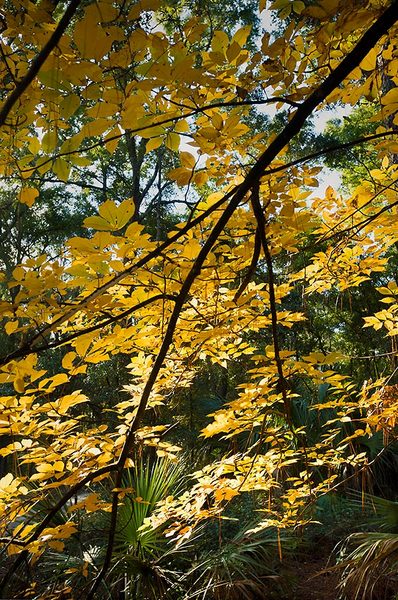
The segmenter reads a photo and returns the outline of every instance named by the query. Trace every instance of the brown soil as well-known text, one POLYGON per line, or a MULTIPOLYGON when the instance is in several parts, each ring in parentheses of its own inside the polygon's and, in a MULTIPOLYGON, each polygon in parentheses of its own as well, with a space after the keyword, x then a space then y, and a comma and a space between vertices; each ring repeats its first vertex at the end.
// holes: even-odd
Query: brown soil
POLYGON ((333 562, 331 559, 333 549, 333 545, 330 541, 321 538, 304 550, 297 549, 296 553, 286 558, 283 565, 281 574, 287 585, 284 598, 287 600, 337 600, 339 595, 338 587, 340 572, 332 568, 333 562))
POLYGON ((293 589, 291 600, 336 600, 338 597, 338 590, 339 574, 335 571, 324 572, 327 567, 327 558, 316 559, 316 558, 307 557, 297 565, 298 568, 294 574, 296 582, 293 589))

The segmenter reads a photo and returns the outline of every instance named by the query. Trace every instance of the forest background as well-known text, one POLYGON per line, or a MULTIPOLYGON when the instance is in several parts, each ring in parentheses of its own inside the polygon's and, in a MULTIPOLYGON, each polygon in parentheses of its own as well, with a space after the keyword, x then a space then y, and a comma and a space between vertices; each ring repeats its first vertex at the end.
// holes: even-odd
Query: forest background
POLYGON ((5 0, 0 10, 0 122, 1 296, 0 423, 1 593, 3 598, 216 599, 297 598, 303 566, 292 570, 303 547, 315 553, 321 534, 327 553, 340 538, 344 542, 334 554, 341 598, 397 597, 398 536, 396 419, 398 398, 397 161, 398 90, 397 0, 243 1, 226 5, 218 0, 70 0, 5 0), (347 115, 330 122, 321 134, 313 127, 320 110, 347 115), (337 171, 343 183, 337 191, 325 181, 337 171))

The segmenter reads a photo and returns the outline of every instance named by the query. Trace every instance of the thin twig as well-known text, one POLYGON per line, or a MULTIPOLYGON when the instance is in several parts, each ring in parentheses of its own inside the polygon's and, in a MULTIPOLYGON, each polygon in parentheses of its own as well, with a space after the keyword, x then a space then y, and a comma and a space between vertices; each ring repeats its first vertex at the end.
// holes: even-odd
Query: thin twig
POLYGON ((398 130, 389 130, 383 132, 355 139, 350 141, 325 148, 307 155, 285 164, 269 169, 264 172, 264 176, 274 174, 322 156, 346 149, 378 139, 395 135, 398 135, 398 130))
POLYGON ((255 233, 253 254, 250 265, 244 278, 239 288, 235 294, 233 299, 235 303, 236 302, 251 281, 255 272, 258 262, 260 256, 261 246, 261 237, 258 225, 255 233))

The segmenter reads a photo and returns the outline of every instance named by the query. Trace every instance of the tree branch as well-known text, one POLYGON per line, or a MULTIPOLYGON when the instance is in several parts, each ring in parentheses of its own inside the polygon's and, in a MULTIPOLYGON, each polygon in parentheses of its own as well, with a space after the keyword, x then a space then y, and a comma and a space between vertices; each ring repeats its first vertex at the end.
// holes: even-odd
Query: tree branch
MULTIPOLYGON (((135 434, 140 425, 141 420, 146 410, 149 398, 168 351, 174 339, 174 334, 180 314, 187 298, 192 285, 197 278, 207 257, 241 200, 241 195, 236 193, 207 238, 185 280, 175 301, 174 308, 169 320, 162 344, 146 383, 134 418, 126 437, 118 462, 117 488, 120 487, 121 477, 126 461, 135 442, 135 434)), ((106 556, 103 566, 94 583, 86 599, 91 600, 106 574, 110 565, 116 525, 118 494, 114 493, 112 505, 111 525, 109 533, 106 556)))
MULTIPOLYGON (((107 319, 87 328, 77 331, 58 340, 38 346, 28 347, 29 342, 14 352, 9 354, 7 358, 7 362, 16 358, 26 357, 27 356, 34 353, 38 353, 59 347, 81 336, 94 332, 120 320, 132 314, 136 311, 150 304, 159 300, 175 300, 175 296, 168 294, 158 294, 143 301, 116 315, 112 315, 107 319)), ((45 331, 35 334, 35 340, 40 337, 44 337, 45 331)))
POLYGON ((312 153, 280 166, 266 170, 263 176, 274 174, 314 159, 327 154, 330 154, 337 151, 346 149, 381 138, 394 135, 398 135, 398 131, 396 129, 358 138, 354 140, 326 148, 312 153))
POLYGON ((71 0, 71 1, 55 30, 48 41, 33 61, 30 68, 24 77, 19 81, 14 89, 5 101, 0 111, 0 127, 4 125, 7 117, 15 104, 35 78, 50 54, 57 45, 69 24, 79 5, 82 0, 71 0))
POLYGON ((252 208, 258 224, 258 229, 262 247, 264 254, 268 272, 268 281, 271 318, 271 323, 275 360, 277 367, 279 382, 279 391, 281 392, 284 406, 285 415, 288 423, 291 424, 291 406, 287 394, 288 388, 288 384, 284 374, 282 361, 280 353, 278 330, 278 319, 276 305, 275 286, 275 282, 272 259, 267 240, 266 233, 266 223, 259 197, 259 183, 257 182, 253 187, 251 198, 252 208))
POLYGON ((242 282, 234 296, 233 300, 236 302, 251 281, 256 269, 260 255, 261 247, 261 235, 259 227, 259 223, 255 233, 254 246, 253 253, 250 265, 244 278, 242 282))
MULTIPOLYGON (((300 129, 318 104, 324 100, 362 60, 377 41, 398 18, 392 8, 398 4, 397 0, 393 4, 365 34, 358 44, 329 77, 310 96, 300 107, 292 119, 270 145, 257 162, 243 182, 237 188, 229 204, 214 227, 200 251, 178 294, 160 349, 143 391, 138 407, 124 443, 118 462, 119 467, 123 469, 135 440, 135 435, 146 409, 150 395, 173 339, 176 326, 182 309, 192 285, 200 273, 207 256, 238 206, 250 189, 254 190, 252 197, 256 212, 256 216, 262 223, 259 227, 262 235, 261 226, 265 225, 263 213, 257 197, 260 180, 266 168, 270 163, 300 129), (259 208, 261 215, 257 213, 259 208)), ((290 423, 290 409, 288 403, 281 358, 277 364, 285 407, 285 412, 290 423)), ((272 262, 266 240, 262 237, 262 243, 268 266, 271 279, 273 275, 272 262)), ((273 316, 273 328, 277 327, 277 320, 274 294, 270 310, 276 312, 273 316)), ((106 574, 107 569, 103 568, 94 585, 96 590, 106 574)), ((279 353, 277 331, 274 340, 275 356, 279 353)), ((113 543, 114 532, 111 531, 108 543, 108 549, 113 543)), ((271 280, 270 291, 273 286, 273 279, 271 280)))

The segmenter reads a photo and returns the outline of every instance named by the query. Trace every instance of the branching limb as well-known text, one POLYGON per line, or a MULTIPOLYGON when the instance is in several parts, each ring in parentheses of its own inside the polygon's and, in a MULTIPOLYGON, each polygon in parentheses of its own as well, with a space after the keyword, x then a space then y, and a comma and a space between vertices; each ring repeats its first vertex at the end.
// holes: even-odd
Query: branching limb
POLYGON ((250 265, 244 278, 241 284, 234 297, 234 302, 238 302, 237 301, 252 280, 254 274, 257 266, 260 255, 261 247, 261 235, 258 225, 255 233, 253 254, 250 265))
MULTIPOLYGON (((168 294, 157 294, 121 312, 95 324, 95 325, 77 331, 52 342, 45 343, 41 345, 28 347, 29 342, 14 352, 9 354, 7 358, 7 362, 16 358, 25 357, 31 354, 41 353, 42 352, 59 347, 82 336, 99 330, 113 323, 115 323, 129 316, 135 312, 159 300, 168 300, 173 301, 175 300, 175 296, 168 294)), ((39 334, 35 334, 35 340, 37 340, 39 335, 43 338, 48 329, 46 329, 39 334)))
POLYGON ((291 423, 291 407, 288 395, 288 384, 283 372, 283 363, 280 354, 280 348, 278 330, 278 320, 276 304, 275 287, 275 279, 274 275, 272 257, 270 252, 266 235, 266 223, 259 197, 259 182, 253 188, 251 198, 252 207, 258 224, 258 230, 260 233, 261 246, 264 254, 268 272, 268 287, 270 303, 271 323, 274 352, 278 375, 278 382, 283 401, 286 418, 289 424, 291 423))
MULTIPOLYGON (((188 296, 191 286, 197 278, 207 257, 241 200, 241 195, 237 193, 220 217, 198 255, 181 288, 179 293, 175 300, 175 304, 159 351, 143 391, 135 416, 125 440, 117 465, 116 489, 120 487, 122 474, 127 459, 135 443, 135 434, 140 425, 143 416, 146 410, 149 398, 165 358, 174 338, 174 334, 180 314, 188 296)), ((110 565, 116 528, 117 515, 118 493, 114 491, 112 506, 111 522, 109 532, 106 556, 103 566, 94 583, 86 600, 91 600, 106 575, 110 565)))

